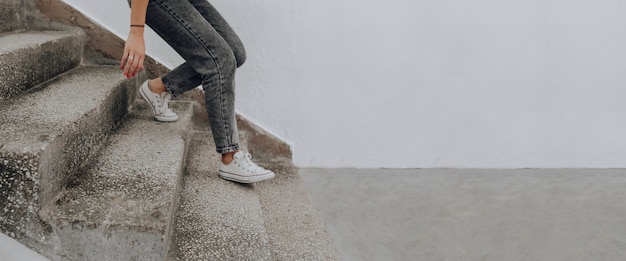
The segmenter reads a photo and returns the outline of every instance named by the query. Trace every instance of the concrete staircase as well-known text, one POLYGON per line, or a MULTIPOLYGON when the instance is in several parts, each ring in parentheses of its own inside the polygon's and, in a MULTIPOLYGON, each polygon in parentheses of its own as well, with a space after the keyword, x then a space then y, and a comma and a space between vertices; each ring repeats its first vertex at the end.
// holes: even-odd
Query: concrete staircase
MULTIPOLYGON (((296 170, 292 165, 287 146, 243 119, 238 120, 244 150, 250 150, 267 167, 277 171, 277 178, 269 182, 253 185, 241 185, 218 179, 216 163, 220 156, 215 153, 200 90, 170 104, 180 117, 176 123, 160 123, 153 120, 143 102, 137 99, 136 88, 147 76, 146 72, 132 79, 124 79, 115 59, 85 43, 90 41, 91 32, 47 20, 30 1, 14 0, 0 0, 0 145, 0 231, 52 260, 337 260, 338 256, 319 216, 313 208, 296 170)), ((56 5, 69 8, 60 1, 45 1, 47 10, 56 5)))

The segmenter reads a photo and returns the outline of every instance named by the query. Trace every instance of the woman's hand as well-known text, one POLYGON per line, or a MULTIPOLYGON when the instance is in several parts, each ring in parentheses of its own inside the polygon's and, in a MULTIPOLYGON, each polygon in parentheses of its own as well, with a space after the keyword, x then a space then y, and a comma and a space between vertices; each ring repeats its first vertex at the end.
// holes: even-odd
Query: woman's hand
POLYGON ((124 76, 128 78, 134 77, 135 75, 144 69, 145 48, 145 44, 143 34, 143 27, 132 27, 129 33, 129 35, 125 44, 124 51, 121 61, 120 68, 123 69, 124 76))

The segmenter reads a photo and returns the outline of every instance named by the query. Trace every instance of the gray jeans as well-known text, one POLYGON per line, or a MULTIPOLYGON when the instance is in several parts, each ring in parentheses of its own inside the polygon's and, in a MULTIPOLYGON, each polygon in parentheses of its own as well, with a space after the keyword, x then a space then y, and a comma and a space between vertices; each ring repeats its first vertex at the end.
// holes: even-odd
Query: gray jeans
POLYGON ((217 152, 221 154, 236 151, 239 147, 239 140, 234 108, 235 102, 235 70, 243 64, 246 58, 245 50, 241 41, 235 32, 218 11, 206 0, 150 0, 148 4, 146 22, 153 30, 184 58, 185 62, 171 71, 163 75, 162 79, 168 92, 175 97, 202 84, 205 94, 206 106, 215 143, 217 152))

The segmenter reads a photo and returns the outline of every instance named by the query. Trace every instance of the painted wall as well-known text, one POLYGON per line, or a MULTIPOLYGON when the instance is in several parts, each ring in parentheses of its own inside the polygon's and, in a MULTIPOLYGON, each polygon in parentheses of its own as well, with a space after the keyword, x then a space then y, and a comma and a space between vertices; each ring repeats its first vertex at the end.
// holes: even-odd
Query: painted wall
MULTIPOLYGON (((212 0, 240 34, 248 49, 249 61, 238 73, 237 106, 239 112, 292 145, 296 164, 302 167, 423 167, 519 168, 524 167, 626 167, 626 4, 620 0, 552 0, 530 1, 490 0, 393 0, 383 1, 361 0, 276 1, 266 0, 245 1, 212 0)), ((65 0, 123 38, 127 35, 129 11, 125 0, 65 0)), ((148 53, 169 67, 179 64, 181 59, 154 36, 148 36, 148 53)))

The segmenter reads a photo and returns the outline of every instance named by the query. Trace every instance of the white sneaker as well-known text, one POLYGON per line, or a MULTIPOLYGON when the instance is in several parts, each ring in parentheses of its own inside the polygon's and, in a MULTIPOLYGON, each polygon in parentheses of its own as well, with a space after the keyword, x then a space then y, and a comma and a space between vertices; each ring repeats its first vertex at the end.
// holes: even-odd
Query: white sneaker
POLYGON ((172 96, 168 92, 164 92, 160 94, 160 95, 151 91, 148 86, 148 81, 146 81, 140 86, 139 91, 141 96, 151 108, 155 117, 157 121, 166 122, 172 122, 178 120, 178 115, 172 111, 168 108, 168 103, 172 96))
POLYGON ((219 175, 224 179, 241 183, 253 183, 271 179, 275 176, 275 173, 269 170, 267 170, 259 166, 255 163, 251 161, 252 157, 249 153, 244 154, 243 152, 239 151, 234 155, 233 160, 230 164, 226 165, 220 161, 219 168, 219 175))

